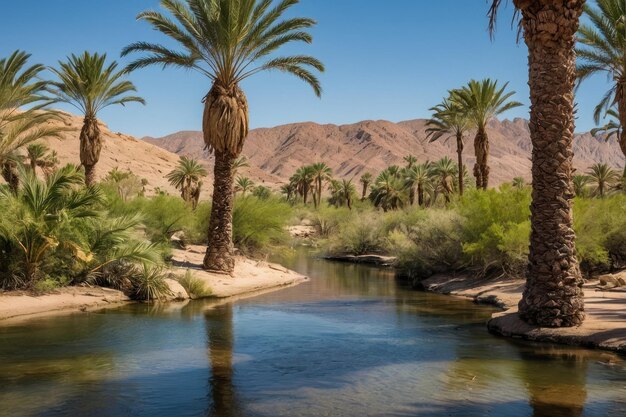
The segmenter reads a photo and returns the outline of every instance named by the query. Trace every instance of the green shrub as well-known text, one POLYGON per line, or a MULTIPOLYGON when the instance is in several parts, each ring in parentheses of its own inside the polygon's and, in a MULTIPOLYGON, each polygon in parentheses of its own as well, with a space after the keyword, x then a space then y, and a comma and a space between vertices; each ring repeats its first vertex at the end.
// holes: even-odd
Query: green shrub
POLYGON ((340 231, 336 233, 329 239, 327 252, 334 254, 345 254, 360 255, 379 252, 384 249, 386 236, 383 226, 374 213, 356 215, 353 220, 342 226, 340 231))
POLYGON ((181 276, 177 279, 179 283, 183 286, 191 298, 193 299, 206 297, 211 295, 212 291, 206 287, 205 283, 200 279, 194 276, 190 270, 187 270, 185 274, 181 276))
POLYGON ((327 206, 325 207, 321 206, 316 210, 311 211, 308 218, 316 229, 319 235, 324 238, 330 237, 332 235, 339 233, 342 225, 346 225, 355 218, 355 212, 352 211, 345 207, 338 208, 327 206))
POLYGON ((165 280, 165 276, 161 267, 153 265, 144 264, 141 268, 136 268, 136 271, 132 279, 132 284, 131 297, 136 300, 143 301, 156 301, 161 300, 172 294, 170 289, 165 280))
POLYGON ((626 258, 626 195, 614 195, 601 199, 576 198, 574 204, 574 227, 577 235, 576 246, 578 257, 583 267, 588 269, 601 268, 609 268, 614 260, 623 262, 626 258))
POLYGON ((234 203, 233 218, 233 241, 236 247, 244 254, 252 254, 265 251, 273 245, 286 241, 287 235, 286 228, 287 222, 291 215, 290 205, 276 198, 260 199, 253 196, 238 197, 234 203))

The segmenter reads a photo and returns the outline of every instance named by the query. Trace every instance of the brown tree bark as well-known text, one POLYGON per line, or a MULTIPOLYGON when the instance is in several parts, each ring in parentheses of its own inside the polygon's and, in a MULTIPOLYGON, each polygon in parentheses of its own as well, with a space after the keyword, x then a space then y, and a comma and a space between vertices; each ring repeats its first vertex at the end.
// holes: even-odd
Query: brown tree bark
POLYGON ((1 170, 2 168, 2 176, 8 185, 11 191, 15 194, 17 194, 19 187, 20 181, 15 162, 11 160, 6 160, 2 162, 1 170))
POLYGON ((584 0, 515 0, 516 7, 521 11, 524 36, 529 52, 529 78, 531 109, 530 116, 530 131, 533 148, 532 155, 532 190, 530 251, 526 287, 519 305, 520 318, 532 324, 551 327, 573 326, 581 324, 584 318, 583 283, 575 252, 571 201, 573 197, 572 174, 572 143, 574 128, 575 34, 578 28, 579 18, 583 11, 584 0))
POLYGON ((366 197, 367 189, 369 185, 369 183, 365 182, 363 182, 362 194, 361 201, 364 201, 366 197))
MULTIPOLYGON (((626 125, 626 77, 622 77, 618 82, 618 87, 616 93, 616 99, 617 103, 619 120, 621 128, 619 132, 618 142, 621 150, 624 156, 626 157, 626 131, 623 129, 626 125)), ((626 177, 626 164, 625 166, 623 176, 626 177)))
POLYGON ((462 154, 464 149, 463 136, 459 131, 456 135, 457 146, 458 168, 459 172, 458 176, 459 184, 459 195, 462 196, 464 192, 464 172, 463 159, 462 154))
POLYGON ((489 143, 487 134, 484 128, 479 127, 474 140, 474 147, 476 159, 476 162, 474 166, 474 175, 476 179, 476 188, 486 190, 488 187, 488 182, 490 169, 488 165, 489 143))
POLYGON ((87 115, 84 119, 83 125, 80 134, 80 159, 81 163, 85 169, 85 184, 89 186, 93 185, 95 181, 95 166, 99 160, 102 147, 102 141, 101 134, 97 119, 95 116, 87 115))
POLYGON ((208 233, 208 245, 204 261, 204 268, 210 271, 231 274, 234 270, 234 247, 232 241, 232 216, 234 196, 233 191, 233 167, 236 156, 227 152, 220 152, 215 149, 214 184, 211 214, 208 233))

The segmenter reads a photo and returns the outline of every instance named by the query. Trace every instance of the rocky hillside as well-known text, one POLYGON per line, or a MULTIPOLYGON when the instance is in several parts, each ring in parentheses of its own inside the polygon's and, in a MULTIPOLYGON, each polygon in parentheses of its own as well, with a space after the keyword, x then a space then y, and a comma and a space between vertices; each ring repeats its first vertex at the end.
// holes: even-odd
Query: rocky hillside
MULTIPOLYGON (((397 123, 386 121, 365 121, 348 125, 322 125, 314 123, 301 123, 251 130, 243 153, 250 159, 251 167, 244 173, 257 181, 273 184, 284 182, 300 166, 319 161, 326 162, 339 177, 355 178, 367 170, 375 174, 391 164, 401 164, 404 156, 412 153, 420 161, 435 160, 447 155, 456 161, 455 140, 430 143, 426 140, 425 120, 418 119, 397 123)), ((500 121, 494 120, 489 124, 491 183, 495 185, 508 181, 517 176, 530 178, 530 168, 531 144, 527 121, 522 119, 500 121)), ((624 166, 623 157, 615 140, 607 142, 593 137, 588 133, 576 135, 574 143, 575 160, 574 165, 579 172, 584 172, 592 163, 605 162, 616 168, 624 166)), ((176 154, 192 156, 210 163, 210 157, 205 150, 201 132, 183 131, 161 138, 143 138, 146 142, 156 145, 176 154)), ((466 140, 465 160, 470 172, 474 162, 471 135, 466 140)))

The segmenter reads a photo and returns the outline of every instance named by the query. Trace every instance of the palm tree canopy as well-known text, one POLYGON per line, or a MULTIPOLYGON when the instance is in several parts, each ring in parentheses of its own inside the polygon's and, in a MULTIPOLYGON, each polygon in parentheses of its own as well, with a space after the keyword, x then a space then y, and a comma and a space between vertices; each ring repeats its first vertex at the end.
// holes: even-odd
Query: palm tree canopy
POLYGON ((238 191, 244 192, 248 191, 254 188, 254 182, 247 177, 243 177, 241 176, 237 178, 235 187, 235 191, 240 192, 238 191))
POLYGON ((46 68, 39 64, 28 66, 30 55, 20 51, 15 51, 9 57, 0 59, 0 159, 4 159, 23 146, 44 137, 59 137, 64 128, 58 126, 50 125, 49 122, 60 119, 59 114, 48 110, 43 109, 53 101, 45 95, 47 83, 40 80, 39 75, 46 68), (28 109, 22 108, 28 105, 28 109))
POLYGON ((464 109, 468 119, 473 126, 478 129, 484 129, 491 118, 509 110, 522 105, 520 102, 509 100, 515 93, 515 91, 506 91, 509 83, 506 83, 499 88, 497 80, 483 79, 482 81, 472 80, 463 88, 451 91, 452 100, 457 103, 464 109))
POLYGON ((469 121, 466 112, 460 103, 454 101, 454 93, 451 91, 448 98, 444 99, 441 103, 429 109, 433 114, 427 123, 426 133, 431 143, 443 137, 461 135, 462 137, 469 127, 469 121))
POLYGON ((359 178, 360 183, 367 185, 370 184, 373 178, 372 179, 372 174, 368 172, 367 172, 362 175, 361 174, 360 180, 359 178))
POLYGON ((586 173, 590 177, 591 181, 597 184, 603 183, 604 184, 609 183, 618 179, 619 177, 617 173, 608 165, 604 163, 596 163, 590 167, 590 170, 586 173))
POLYGON ((325 71, 321 61, 309 56, 299 55, 269 58, 282 47, 293 42, 312 43, 312 36, 306 31, 317 23, 309 18, 291 18, 280 20, 287 10, 297 4, 300 0, 282 0, 272 8, 273 0, 161 0, 161 5, 174 19, 155 11, 147 11, 139 14, 137 19, 147 21, 158 31, 176 41, 180 49, 174 50, 160 44, 136 42, 123 49, 122 56, 138 51, 147 54, 128 65, 129 70, 155 65, 182 67, 197 71, 224 87, 228 88, 257 73, 268 70, 277 70, 291 74, 303 80, 311 86, 317 96, 321 95, 321 85, 312 70, 325 71))
POLYGON ((180 160, 178 166, 166 176, 171 185, 178 189, 185 186, 187 184, 194 182, 198 182, 207 175, 207 170, 194 159, 183 156, 180 160))
POLYGON ((128 94, 136 91, 134 84, 123 77, 128 73, 124 70, 117 70, 118 65, 116 62, 106 63, 106 54, 90 53, 86 51, 78 56, 73 54, 68 57, 67 62, 59 62, 59 69, 51 68, 52 72, 58 77, 58 81, 52 83, 51 91, 57 96, 57 101, 70 104, 82 112, 85 116, 96 117, 99 111, 109 106, 116 105, 124 105, 131 102, 145 103, 143 98, 128 94))
POLYGON ((594 120, 598 125, 602 115, 615 103, 616 97, 623 96, 621 91, 626 73, 626 3, 622 0, 597 0, 597 8, 587 4, 584 9, 590 24, 584 23, 580 25, 577 36, 578 45, 576 52, 578 60, 577 65, 577 74, 579 83, 594 74, 605 72, 614 82, 613 86, 604 95, 594 112, 594 120))

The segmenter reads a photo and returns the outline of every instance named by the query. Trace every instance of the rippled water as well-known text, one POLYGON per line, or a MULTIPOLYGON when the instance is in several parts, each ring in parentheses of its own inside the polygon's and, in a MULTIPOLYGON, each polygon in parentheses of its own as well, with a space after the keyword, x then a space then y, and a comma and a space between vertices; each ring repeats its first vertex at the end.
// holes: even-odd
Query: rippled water
POLYGON ((412 291, 397 283, 389 270, 314 260, 301 255, 287 261, 291 267, 312 277, 309 283, 215 308, 208 301, 166 306, 131 305, 119 309, 34 320, 0 328, 0 416, 458 416, 626 416, 626 364, 621 357, 608 353, 515 341, 488 335, 483 324, 494 310, 449 297, 412 291))

